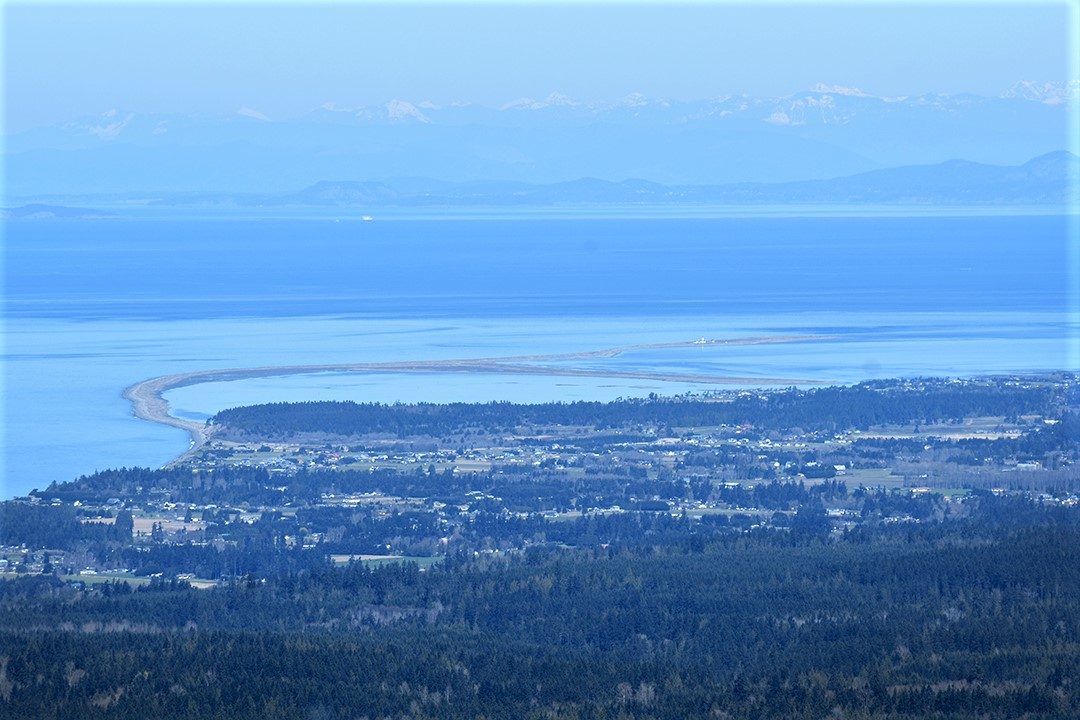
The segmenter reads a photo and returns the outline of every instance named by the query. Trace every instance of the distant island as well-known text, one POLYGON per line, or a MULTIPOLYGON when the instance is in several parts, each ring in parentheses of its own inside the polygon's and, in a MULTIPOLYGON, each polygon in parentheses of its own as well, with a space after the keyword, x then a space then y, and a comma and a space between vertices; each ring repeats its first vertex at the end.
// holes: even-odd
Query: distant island
POLYGON ((1002 166, 955 160, 936 164, 889 168, 829 179, 776 183, 752 182, 715 185, 667 185, 634 179, 617 182, 588 178, 559 183, 539 184, 501 182, 443 183, 434 181, 320 182, 297 193, 278 195, 226 196, 198 195, 160 201, 164 204, 200 204, 206 202, 230 202, 240 205, 284 205, 330 207, 368 207, 483 206, 515 207, 602 204, 664 205, 687 204, 762 205, 784 204, 893 205, 1068 205, 1075 200, 1080 184, 1080 158, 1065 150, 1043 155, 1018 166, 1002 166))
MULTIPOLYGON (((894 167, 828 179, 787 182, 747 182, 711 185, 667 185, 640 179, 617 181, 587 178, 549 184, 508 181, 445 181, 428 178, 394 178, 382 180, 319 181, 299 191, 284 193, 202 192, 135 192, 73 196, 72 201, 147 207, 256 211, 260 209, 317 208, 349 210, 361 214, 356 218, 371 219, 369 212, 388 209, 398 211, 444 208, 525 210, 544 208, 580 209, 594 207, 652 207, 667 208, 709 206, 765 207, 774 206, 1018 207, 1069 208, 1080 198, 1080 157, 1064 150, 1045 154, 1020 165, 1007 166, 955 160, 935 164, 894 167)), ((112 216, 102 211, 54 205, 32 204, 4 211, 10 218, 87 218, 112 216)))
POLYGON ((0 218, 7 219, 33 220, 48 219, 85 219, 108 218, 117 217, 114 213, 89 208, 75 207, 37 203, 32 203, 17 207, 0 209, 0 218))

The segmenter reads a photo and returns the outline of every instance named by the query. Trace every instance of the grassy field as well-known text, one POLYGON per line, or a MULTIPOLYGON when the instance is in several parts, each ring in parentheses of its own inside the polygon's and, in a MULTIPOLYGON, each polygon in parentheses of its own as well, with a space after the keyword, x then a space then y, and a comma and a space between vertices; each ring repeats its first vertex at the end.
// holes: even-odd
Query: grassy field
POLYGON ((700 517, 708 515, 721 515, 730 517, 737 515, 743 515, 765 517, 771 517, 778 512, 782 514, 793 515, 795 511, 780 511, 772 509, 746 508, 733 509, 731 508, 700 508, 686 510, 687 517, 700 517))
POLYGON ((64 581, 79 581, 89 585, 99 584, 116 581, 124 581, 135 587, 150 584, 151 578, 143 576, 136 576, 129 573, 111 573, 104 572, 92 575, 75 574, 71 575, 59 575, 58 577, 64 581))
POLYGON ((335 554, 330 556, 334 565, 346 565, 352 561, 359 561, 369 567, 377 567, 388 564, 396 563, 413 562, 417 564, 421 570, 429 568, 442 560, 442 556, 409 556, 387 555, 359 555, 335 554))
MULTIPOLYGON (((949 439, 994 439, 1019 436, 1023 432, 1023 428, 1015 423, 1006 422, 1004 417, 983 416, 965 419, 962 423, 940 423, 920 425, 881 425, 870 430, 851 433, 851 440, 862 438, 894 438, 937 437, 949 439)), ((1036 418, 1024 418, 1029 422, 1036 418)))
POLYGON ((904 480, 902 476, 893 475, 889 468, 872 468, 868 469, 850 469, 843 475, 835 479, 844 480, 850 492, 860 486, 871 487, 900 488, 904 487, 904 480))

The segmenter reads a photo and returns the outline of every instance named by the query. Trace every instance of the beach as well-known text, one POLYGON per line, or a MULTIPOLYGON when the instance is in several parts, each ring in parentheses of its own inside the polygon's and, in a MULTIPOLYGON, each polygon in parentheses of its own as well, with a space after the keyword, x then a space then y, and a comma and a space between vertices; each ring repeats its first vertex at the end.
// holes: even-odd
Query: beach
POLYGON ((123 397, 131 402, 133 414, 141 419, 181 429, 189 433, 191 441, 190 453, 205 444, 212 432, 212 426, 175 417, 164 395, 170 390, 197 384, 267 377, 322 373, 392 373, 552 375, 586 377, 602 377, 727 385, 805 385, 822 384, 821 380, 807 379, 746 377, 562 367, 529 363, 554 362, 615 357, 633 351, 710 346, 736 346, 829 340, 828 336, 806 335, 772 335, 766 336, 643 344, 572 353, 469 359, 284 366, 201 370, 156 377, 134 384, 124 390, 123 397))

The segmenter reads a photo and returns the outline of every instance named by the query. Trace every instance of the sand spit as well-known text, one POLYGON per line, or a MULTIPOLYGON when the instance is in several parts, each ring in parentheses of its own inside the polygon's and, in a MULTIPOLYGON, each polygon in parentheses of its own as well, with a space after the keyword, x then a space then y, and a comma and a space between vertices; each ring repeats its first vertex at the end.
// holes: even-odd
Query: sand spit
POLYGON ((646 344, 574 353, 471 359, 287 366, 202 370, 152 378, 132 385, 123 392, 123 397, 131 402, 134 415, 145 420, 183 429, 191 435, 191 453, 208 440, 212 428, 202 424, 173 417, 164 394, 170 390, 196 384, 266 377, 334 372, 351 373, 523 374, 614 378, 727 385, 775 385, 820 384, 817 380, 782 378, 740 377, 571 368, 526 364, 581 359, 610 358, 630 351, 701 346, 729 346, 830 340, 829 336, 793 336, 784 335, 728 339, 646 344))

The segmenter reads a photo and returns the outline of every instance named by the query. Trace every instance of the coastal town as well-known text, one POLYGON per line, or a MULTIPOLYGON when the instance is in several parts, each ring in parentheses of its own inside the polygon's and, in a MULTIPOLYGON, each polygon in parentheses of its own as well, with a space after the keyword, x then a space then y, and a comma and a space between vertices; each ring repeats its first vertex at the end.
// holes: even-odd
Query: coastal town
POLYGON ((162 470, 119 469, 58 483, 6 504, 5 544, 0 550, 0 574, 47 573, 87 587, 110 580, 142 585, 163 580, 206 587, 265 572, 275 555, 286 552, 307 563, 416 562, 423 568, 453 553, 513 554, 535 546, 594 547, 637 543, 658 535, 695 536, 713 533, 808 532, 840 538, 864 525, 932 523, 963 519, 982 496, 1011 496, 1044 506, 1075 507, 1080 491, 1075 405, 1077 382, 1073 376, 894 382, 805 391, 726 390, 702 396, 562 405, 369 406, 340 403, 259 406, 224 412, 207 424, 207 443, 162 470), (893 405, 883 422, 865 424, 860 411, 885 398, 893 405))

